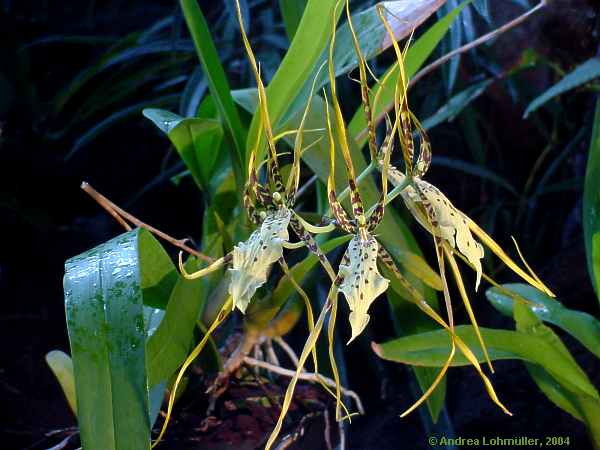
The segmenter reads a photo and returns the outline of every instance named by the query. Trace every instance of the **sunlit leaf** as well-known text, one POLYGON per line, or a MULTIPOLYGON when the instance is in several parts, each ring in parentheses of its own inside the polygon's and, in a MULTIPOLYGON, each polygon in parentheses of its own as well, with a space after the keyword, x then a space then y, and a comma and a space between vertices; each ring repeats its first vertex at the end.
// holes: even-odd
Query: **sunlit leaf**
POLYGON ((307 0, 279 0, 279 6, 288 38, 292 40, 302 17, 302 15, 306 6, 307 0))
MULTIPOLYGON (((392 43, 386 30, 377 13, 377 8, 384 7, 384 13, 398 41, 410 35, 412 31, 422 23, 442 5, 447 0, 400 0, 398 1, 383 1, 365 10, 352 15, 352 20, 356 30, 356 36, 363 54, 366 60, 372 59, 390 47, 392 43)), ((336 77, 351 71, 359 65, 348 23, 345 23, 337 29, 334 56, 334 65, 336 77)), ((312 72, 282 120, 286 121, 304 105, 309 94, 313 78, 317 76, 316 90, 328 83, 328 74, 323 70, 317 77, 318 68, 327 61, 327 52, 324 52, 316 63, 312 72)))
MULTIPOLYGON (((519 359, 540 365, 559 382, 574 392, 598 398, 598 393, 576 364, 542 338, 516 331, 484 328, 479 328, 486 344, 491 360, 519 359)), ((374 349, 378 355, 387 360, 418 366, 440 367, 445 364, 450 350, 450 339, 446 330, 441 330, 423 333, 400 338, 381 344, 373 344, 374 349)), ((472 351, 480 362, 485 361, 477 336, 472 326, 462 325, 455 327, 456 333, 472 351)), ((471 364, 462 353, 457 352, 451 366, 466 366, 471 364)))
MULTIPOLYGON (((503 289, 513 292, 529 302, 526 306, 541 320, 557 326, 573 336, 591 352, 600 358, 600 321, 586 313, 566 308, 556 299, 550 297, 533 287, 525 284, 514 283, 501 285, 503 289)), ((497 288, 490 288, 485 292, 488 299, 496 309, 505 315, 512 317, 515 300, 506 292, 497 288)))
MULTIPOLYGON (((540 366, 531 363, 525 362, 527 370, 543 393, 555 404, 586 424, 590 432, 592 439, 596 444, 600 443, 600 423, 598 419, 600 415, 600 399, 598 395, 592 396, 572 391, 569 387, 557 382, 540 366)), ((521 302, 513 304, 515 322, 518 331, 534 336, 542 338, 580 370, 581 376, 589 382, 585 373, 579 367, 576 362, 558 336, 548 327, 542 324, 541 320, 528 306, 521 302)))

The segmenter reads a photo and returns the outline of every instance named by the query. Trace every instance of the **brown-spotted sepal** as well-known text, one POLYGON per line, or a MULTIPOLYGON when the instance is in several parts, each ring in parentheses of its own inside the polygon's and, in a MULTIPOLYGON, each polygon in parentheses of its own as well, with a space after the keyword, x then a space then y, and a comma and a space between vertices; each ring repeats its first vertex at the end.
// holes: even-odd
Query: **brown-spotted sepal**
MULTIPOLYGON (((407 187, 404 195, 408 197, 412 202, 419 203, 423 203, 425 199, 429 204, 436 222, 433 226, 435 234, 448 242, 452 248, 456 248, 462 255, 466 257, 476 271, 476 283, 475 288, 477 291, 482 275, 482 269, 481 260, 484 255, 484 250, 482 245, 475 240, 469 228, 466 216, 452 204, 444 194, 434 186, 427 182, 421 179, 415 178, 414 182, 423 195, 422 198, 412 186, 407 187)), ((422 222, 423 218, 416 215, 417 219, 422 222)), ((428 228, 427 224, 423 223, 421 224, 428 228)))
POLYGON ((339 274, 343 279, 338 289, 344 294, 351 312, 349 317, 351 328, 351 337, 350 342, 360 335, 365 328, 369 320, 368 310, 373 301, 387 289, 389 280, 381 276, 377 268, 378 244, 373 235, 367 234, 367 239, 362 239, 358 234, 350 241, 346 256, 339 269, 339 274))
POLYGON ((288 228, 292 212, 284 206, 274 211, 269 211, 259 229, 255 230, 247 240, 236 245, 233 250, 232 266, 229 270, 231 277, 229 292, 232 297, 234 306, 244 313, 252 297, 258 288, 266 282, 268 272, 272 264, 281 258, 283 253, 283 243, 289 241, 288 228))

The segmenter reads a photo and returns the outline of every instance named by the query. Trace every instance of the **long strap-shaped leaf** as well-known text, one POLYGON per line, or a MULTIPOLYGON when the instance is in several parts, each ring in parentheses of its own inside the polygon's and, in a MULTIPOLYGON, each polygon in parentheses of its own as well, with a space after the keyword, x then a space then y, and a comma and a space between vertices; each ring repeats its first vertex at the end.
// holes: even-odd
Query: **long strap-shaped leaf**
POLYGON ((206 20, 196 0, 180 0, 182 9, 201 64, 209 84, 209 89, 218 108, 224 119, 231 134, 237 151, 232 154, 232 158, 235 162, 234 168, 240 171, 243 179, 243 163, 245 159, 245 144, 243 138, 243 130, 240 118, 231 96, 228 82, 223 67, 220 62, 216 48, 211 36, 206 20))
POLYGON ((145 231, 135 230, 118 237, 88 252, 67 261, 64 281, 67 322, 73 360, 77 394, 77 408, 82 444, 86 450, 111 450, 150 449, 150 428, 145 353, 145 335, 140 252, 145 231))

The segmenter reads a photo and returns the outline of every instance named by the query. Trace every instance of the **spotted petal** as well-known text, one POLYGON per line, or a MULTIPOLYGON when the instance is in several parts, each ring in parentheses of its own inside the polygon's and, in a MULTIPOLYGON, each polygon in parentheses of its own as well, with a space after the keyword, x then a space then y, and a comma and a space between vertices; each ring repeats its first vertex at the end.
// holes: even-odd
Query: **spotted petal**
POLYGON ((365 328, 369 320, 368 310, 373 301, 387 289, 389 281, 380 275, 377 266, 378 244, 373 236, 367 233, 367 239, 363 239, 357 234, 350 242, 344 259, 339 269, 339 275, 343 280, 338 288, 344 295, 348 303, 351 312, 349 317, 352 333, 349 343, 356 338, 365 328))
MULTIPOLYGON (((484 250, 482 245, 475 240, 469 228, 467 217, 451 203, 448 199, 439 189, 427 182, 416 177, 414 181, 431 205, 435 213, 438 229, 435 233, 448 242, 453 248, 457 248, 460 253, 465 256, 475 269, 477 274, 476 285, 477 290, 481 279, 482 271, 481 259, 484 257, 484 250)), ((422 201, 415 189, 409 185, 403 192, 403 196, 409 207, 411 207, 411 203, 418 203, 422 201)), ((427 219, 418 214, 414 214, 420 223, 427 228, 429 228, 427 219)))
POLYGON ((240 242, 233 250, 232 266, 229 270, 231 274, 231 282, 228 290, 232 297, 234 306, 244 313, 252 297, 258 288, 266 282, 267 274, 272 264, 281 258, 283 253, 283 243, 289 241, 288 228, 292 212, 286 208, 281 208, 274 212, 269 212, 259 228, 244 242, 240 242))

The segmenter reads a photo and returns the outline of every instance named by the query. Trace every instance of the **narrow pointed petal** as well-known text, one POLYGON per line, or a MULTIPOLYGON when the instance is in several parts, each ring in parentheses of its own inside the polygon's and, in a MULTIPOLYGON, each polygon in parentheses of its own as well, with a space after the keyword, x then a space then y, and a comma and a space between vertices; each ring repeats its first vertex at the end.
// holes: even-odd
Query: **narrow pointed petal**
POLYGON ((233 254, 232 267, 229 271, 231 275, 231 282, 228 290, 233 299, 233 305, 244 313, 252 297, 258 288, 266 282, 267 274, 273 263, 280 259, 283 253, 283 244, 289 241, 288 227, 292 213, 286 208, 280 208, 278 211, 268 213, 261 226, 245 242, 241 242, 234 247, 233 254))

